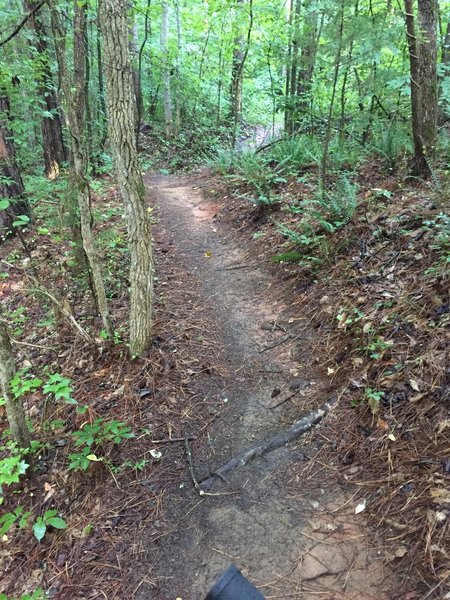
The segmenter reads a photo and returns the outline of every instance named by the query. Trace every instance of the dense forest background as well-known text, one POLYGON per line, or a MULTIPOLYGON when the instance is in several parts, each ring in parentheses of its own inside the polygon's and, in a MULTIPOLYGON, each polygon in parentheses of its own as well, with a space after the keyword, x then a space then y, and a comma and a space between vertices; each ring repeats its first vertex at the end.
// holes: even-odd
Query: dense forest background
MULTIPOLYGON (((15 0, 0 6, 0 361, 2 440, 0 447, 0 534, 6 549, 0 558, 5 583, 0 582, 0 598, 42 599, 45 590, 62 599, 104 585, 97 597, 123 598, 143 583, 122 576, 119 557, 134 565, 128 528, 112 533, 117 514, 95 512, 105 498, 117 507, 133 503, 126 524, 139 538, 141 522, 158 523, 167 491, 178 489, 180 464, 186 461, 195 492, 203 491, 195 478, 191 446, 200 453, 210 442, 210 426, 229 398, 191 392, 195 377, 224 377, 216 387, 228 389, 219 346, 229 342, 214 330, 225 310, 204 326, 201 284, 211 274, 196 261, 213 264, 215 251, 192 244, 173 251, 188 227, 173 206, 173 190, 187 201, 201 187, 214 236, 222 226, 247 255, 244 263, 219 264, 216 272, 266 268, 287 311, 267 327, 270 342, 255 354, 261 362, 274 348, 304 344, 302 359, 320 383, 322 396, 338 398, 338 428, 330 419, 325 465, 365 492, 354 513, 364 512, 395 545, 386 562, 401 561, 405 586, 413 569, 424 598, 448 598, 448 542, 450 534, 448 475, 448 317, 450 124, 450 1, 404 0, 15 0), (100 565, 77 562, 87 544, 95 550, 100 565), (146 485, 157 508, 144 514, 141 485, 146 485), (307 332, 294 329, 304 319, 307 332)), ((271 401, 289 389, 268 411, 287 405, 301 389, 289 370, 281 387, 269 380, 271 401)), ((318 395, 299 404, 317 409, 318 395)), ((249 296, 250 317, 260 309, 249 296)))
MULTIPOLYGON (((161 137, 187 143, 195 138, 206 155, 214 153, 214 141, 228 139, 232 145, 243 125, 260 125, 276 134, 282 131, 307 135, 302 144, 315 160, 324 137, 329 137, 327 154, 338 155, 350 170, 365 153, 376 153, 393 167, 412 147, 410 87, 412 67, 414 85, 420 86, 423 101, 417 105, 423 121, 438 100, 440 123, 446 121, 450 94, 447 72, 450 58, 449 48, 448 3, 419 2, 419 14, 415 15, 413 3, 363 1, 334 3, 323 1, 264 2, 239 0, 234 2, 135 3, 130 7, 128 44, 132 62, 136 110, 136 131, 149 131, 161 137), (407 36, 404 10, 411 15, 407 36)), ((2 61, 1 84, 20 169, 27 176, 35 176, 44 166, 47 175, 68 157, 64 90, 54 45, 55 22, 46 3, 30 3, 2 8, 2 61)), ((74 30, 77 10, 82 13, 77 26, 85 46, 82 82, 86 98, 84 119, 86 143, 92 171, 107 170, 110 153, 106 141, 106 112, 102 44, 97 4, 85 2, 74 5, 58 3, 67 64, 71 65, 77 51, 74 30)), ((445 129, 439 139, 441 159, 445 159, 447 143, 445 129)))

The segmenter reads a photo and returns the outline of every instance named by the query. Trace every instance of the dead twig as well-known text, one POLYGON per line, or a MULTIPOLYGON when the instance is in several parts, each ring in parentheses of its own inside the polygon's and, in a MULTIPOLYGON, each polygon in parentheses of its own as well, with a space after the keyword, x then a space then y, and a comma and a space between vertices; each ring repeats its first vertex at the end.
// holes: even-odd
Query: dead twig
POLYGON ((157 440, 150 440, 150 443, 155 444, 175 443, 178 442, 186 442, 186 438, 189 441, 194 440, 197 438, 194 436, 188 436, 190 437, 185 438, 187 437, 180 438, 182 437, 174 438, 165 438, 157 440))
POLYGON ((212 471, 210 476, 200 482, 201 490, 210 490, 216 477, 223 479, 225 474, 233 470, 239 466, 244 466, 254 458, 260 457, 297 439, 312 428, 312 426, 319 423, 337 401, 337 397, 333 397, 320 408, 315 410, 275 436, 265 440, 247 450, 243 451, 234 457, 224 465, 213 472, 212 471))
POLYGON ((247 264, 244 264, 240 265, 233 265, 226 267, 220 267, 214 270, 219 271, 227 271, 245 269, 255 269, 259 267, 256 265, 247 264))
POLYGON ((186 453, 191 479, 195 488, 201 496, 204 493, 199 484, 195 476, 193 465, 192 457, 192 453, 189 441, 189 437, 186 433, 184 439, 185 443, 186 453))
POLYGON ((281 345, 285 343, 291 339, 291 334, 286 335, 288 336, 282 336, 282 338, 275 341, 272 345, 264 347, 263 349, 258 352, 262 353, 265 352, 281 345))

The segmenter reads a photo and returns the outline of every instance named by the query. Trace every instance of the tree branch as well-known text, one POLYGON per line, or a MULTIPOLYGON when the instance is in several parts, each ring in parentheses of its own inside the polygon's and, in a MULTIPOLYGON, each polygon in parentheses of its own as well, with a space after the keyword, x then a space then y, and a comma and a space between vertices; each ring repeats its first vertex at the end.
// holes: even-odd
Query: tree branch
POLYGON ((47 1, 48 0, 43 0, 33 8, 22 20, 15 28, 13 32, 7 37, 4 40, 0 41, 0 47, 4 46, 7 43, 15 37, 25 25, 28 21, 31 18, 38 12, 47 1))

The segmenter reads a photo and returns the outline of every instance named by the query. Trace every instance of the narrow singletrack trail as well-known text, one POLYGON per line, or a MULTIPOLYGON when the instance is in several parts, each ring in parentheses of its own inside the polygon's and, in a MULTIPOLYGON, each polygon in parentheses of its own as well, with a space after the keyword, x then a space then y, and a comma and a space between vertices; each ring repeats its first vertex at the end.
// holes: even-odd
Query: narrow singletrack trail
MULTIPOLYGON (((301 466, 315 449, 309 435, 307 442, 300 440, 230 472, 227 483, 217 478, 209 494, 199 495, 191 480, 188 467, 180 473, 180 482, 165 497, 166 517, 171 527, 155 549, 157 564, 150 577, 142 582, 134 597, 140 600, 201 600, 221 572, 233 561, 268 598, 379 600, 401 598, 394 576, 383 565, 383 557, 364 525, 364 515, 355 515, 356 500, 327 478, 326 471, 315 467, 308 476, 301 475, 301 466)), ((238 243, 229 228, 218 220, 214 203, 204 198, 194 179, 157 175, 146 177, 146 184, 164 229, 170 233, 179 264, 195 275, 198 285, 195 291, 201 298, 207 313, 217 324, 223 364, 220 390, 204 373, 197 383, 199 393, 220 395, 224 410, 192 445, 193 467, 199 480, 257 441, 278 433, 312 408, 303 404, 302 397, 314 397, 315 373, 299 371, 299 358, 292 351, 291 338, 314 335, 289 315, 289 307, 274 293, 272 275, 238 243)), ((153 552, 149 534, 144 530, 139 543, 153 552)), ((317 398, 318 406, 328 398, 317 398)))

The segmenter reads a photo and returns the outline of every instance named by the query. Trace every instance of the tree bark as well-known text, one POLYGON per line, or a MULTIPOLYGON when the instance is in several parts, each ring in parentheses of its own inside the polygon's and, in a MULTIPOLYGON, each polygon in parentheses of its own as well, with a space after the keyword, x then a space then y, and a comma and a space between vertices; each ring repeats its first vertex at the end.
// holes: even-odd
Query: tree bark
POLYGON ((434 153, 437 137, 438 97, 437 62, 437 0, 418 0, 420 33, 418 50, 419 52, 419 79, 421 106, 422 138, 425 156, 430 159, 434 153))
POLYGON ((334 64, 334 72, 332 90, 329 108, 321 161, 320 168, 320 192, 322 196, 326 193, 326 179, 328 163, 329 150, 333 125, 333 112, 336 95, 343 45, 343 37, 345 18, 345 0, 341 0, 341 4, 339 12, 339 21, 338 38, 334 64))
MULTIPOLYGON (((242 104, 243 82, 243 77, 245 62, 248 54, 253 24, 253 0, 248 0, 249 14, 249 19, 246 40, 239 32, 235 37, 234 42, 231 74, 230 95, 230 103, 229 120, 232 131, 232 144, 234 148, 236 140, 237 132, 242 119, 242 104)), ((245 0, 236 0, 237 6, 243 4, 245 0)), ((240 17, 238 12, 238 20, 240 17)))
POLYGON ((12 392, 10 383, 14 376, 16 371, 8 329, 0 315, 0 384, 5 402, 6 413, 13 440, 22 448, 28 448, 30 444, 30 435, 27 427, 24 408, 23 404, 20 398, 16 400, 12 392))
POLYGON ((303 30, 301 54, 299 61, 296 94, 296 113, 294 119, 294 129, 296 130, 300 127, 302 113, 307 111, 312 103, 311 93, 313 77, 315 68, 318 44, 319 39, 324 20, 324 12, 318 26, 318 15, 316 11, 307 13, 305 20, 305 24, 303 30))
MULTIPOLYGON (((30 25, 35 31, 35 46, 40 59, 41 69, 38 79, 38 91, 42 103, 47 115, 42 118, 41 124, 45 173, 50 180, 58 176, 61 165, 68 160, 67 152, 64 140, 58 99, 53 80, 48 53, 47 34, 42 18, 42 10, 34 13, 30 20, 30 25)), ((24 0, 24 7, 26 12, 32 12, 39 3, 34 0, 24 0)))
POLYGON ((182 91, 180 69, 180 63, 182 48, 182 29, 181 12, 179 0, 175 0, 176 30, 177 28, 177 50, 175 62, 175 79, 176 85, 175 92, 175 135, 178 136, 181 129, 181 103, 182 91))
POLYGON ((10 126, 10 109, 9 98, 5 89, 0 89, 0 199, 7 199, 10 203, 7 209, 0 210, 0 240, 15 232, 14 231, 13 223, 17 215, 25 215, 31 218, 31 210, 28 202, 24 195, 25 191, 19 168, 17 164, 13 136, 10 126))
POLYGON ((105 74, 107 94, 107 110, 109 137, 114 159, 116 173, 124 202, 127 221, 131 260, 130 275, 130 352, 132 356, 144 354, 150 344, 152 331, 153 282, 153 263, 150 221, 145 205, 145 189, 138 161, 134 125, 134 100, 132 74, 127 38, 127 0, 102 0, 100 7, 101 26, 104 46, 105 74))
POLYGON ((414 145, 414 155, 411 167, 411 173, 416 176, 427 179, 431 176, 431 170, 425 152, 425 146, 422 134, 422 127, 421 72, 418 52, 419 46, 416 37, 413 0, 404 0, 405 8, 406 31, 409 54, 410 69, 411 107, 411 117, 412 133, 414 145))
POLYGON ((107 138, 106 107, 104 87, 103 69, 102 50, 102 46, 100 22, 100 16, 97 8, 96 29, 96 43, 98 80, 98 110, 100 122, 101 135, 99 152, 99 156, 104 150, 106 144, 107 138))
POLYGON ((151 4, 151 0, 147 0, 147 4, 146 9, 144 23, 144 36, 138 52, 138 65, 137 69, 138 77, 138 88, 140 91, 137 101, 136 146, 139 151, 139 139, 144 107, 142 89, 142 75, 143 53, 148 40, 149 34, 151 33, 149 13, 151 4))
POLYGON ((109 314, 107 298, 94 241, 91 225, 92 218, 91 209, 91 193, 87 175, 87 162, 84 125, 85 120, 86 100, 85 74, 86 58, 85 33, 86 25, 86 4, 81 4, 75 0, 74 9, 73 79, 67 69, 64 35, 54 1, 52 1, 52 18, 55 36, 55 46, 65 100, 67 120, 71 144, 72 158, 71 173, 76 191, 79 211, 82 241, 84 250, 90 271, 94 298, 105 330, 111 339, 113 335, 113 328, 109 314))
POLYGON ((161 50, 163 54, 163 103, 164 113, 165 133, 167 137, 171 137, 174 133, 173 112, 172 108, 171 85, 171 73, 169 57, 168 39, 169 19, 169 8, 167 0, 163 0, 162 5, 162 17, 160 41, 161 43, 161 50))
POLYGON ((138 64, 139 59, 138 40, 138 33, 136 21, 134 13, 129 16, 129 48, 132 71, 133 86, 135 97, 135 105, 134 109, 135 113, 135 127, 137 132, 138 122, 138 108, 142 102, 142 98, 141 79, 139 75, 138 64))

